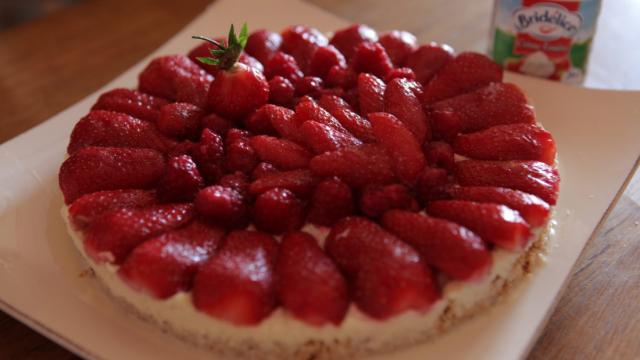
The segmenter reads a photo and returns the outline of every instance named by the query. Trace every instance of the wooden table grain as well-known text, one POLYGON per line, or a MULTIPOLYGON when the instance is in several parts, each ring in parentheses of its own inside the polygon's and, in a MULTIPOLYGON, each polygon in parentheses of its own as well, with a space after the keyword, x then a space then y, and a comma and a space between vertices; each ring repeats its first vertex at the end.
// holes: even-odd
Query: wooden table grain
MULTIPOLYGON (((161 44, 204 9, 209 0, 174 1, 168 0, 88 0, 38 20, 0 33, 0 143, 20 134, 89 94, 128 68, 161 44)), ((529 359, 638 359, 640 355, 640 259, 640 171, 628 181, 628 185, 588 243, 573 270, 567 286, 541 335, 529 355, 529 359)), ((351 20, 369 24, 381 30, 398 28, 414 32, 421 41, 431 40, 450 43, 456 48, 483 51, 487 48, 492 0, 396 0, 392 2, 377 0, 309 0, 318 6, 351 20)), ((605 1, 591 62, 592 74, 586 85, 620 89, 640 89, 640 72, 635 68, 640 61, 640 50, 627 46, 640 31, 640 21, 621 22, 620 19, 640 19, 640 3, 636 0, 605 1)), ((75 359, 74 355, 4 314, 0 312, 0 359, 75 359)))

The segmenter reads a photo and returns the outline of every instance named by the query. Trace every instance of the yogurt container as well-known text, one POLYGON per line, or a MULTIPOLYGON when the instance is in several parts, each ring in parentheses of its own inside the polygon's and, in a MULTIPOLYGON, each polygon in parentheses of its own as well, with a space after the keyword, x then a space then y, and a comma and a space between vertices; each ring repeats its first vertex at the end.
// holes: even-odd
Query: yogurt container
POLYGON ((496 0, 493 14, 492 45, 490 52, 494 60, 509 70, 544 78, 575 84, 582 83, 595 30, 601 2, 600 0, 566 1, 544 0, 496 0))

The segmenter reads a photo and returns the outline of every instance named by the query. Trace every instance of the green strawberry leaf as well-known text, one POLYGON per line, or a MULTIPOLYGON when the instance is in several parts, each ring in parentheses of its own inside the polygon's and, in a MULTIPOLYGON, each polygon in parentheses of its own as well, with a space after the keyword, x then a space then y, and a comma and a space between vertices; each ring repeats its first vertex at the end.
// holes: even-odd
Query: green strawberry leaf
POLYGON ((244 23, 239 34, 237 36, 233 23, 230 27, 228 38, 226 46, 213 39, 203 36, 192 36, 192 38, 206 41, 212 44, 213 46, 210 50, 211 57, 198 57, 197 60, 205 64, 214 65, 223 70, 229 70, 237 61, 247 43, 248 37, 248 29, 246 23, 244 23))

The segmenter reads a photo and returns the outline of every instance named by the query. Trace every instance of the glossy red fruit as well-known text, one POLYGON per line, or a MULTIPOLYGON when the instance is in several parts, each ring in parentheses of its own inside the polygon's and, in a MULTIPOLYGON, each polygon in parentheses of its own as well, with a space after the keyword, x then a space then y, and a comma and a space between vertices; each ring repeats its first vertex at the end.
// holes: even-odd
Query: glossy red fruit
POLYGON ((339 220, 354 213, 354 201, 352 192, 348 185, 338 178, 332 177, 324 180, 317 185, 310 200, 307 221, 320 226, 331 226, 339 220))
POLYGON ((318 47, 311 58, 309 66, 309 73, 314 76, 317 76, 325 80, 332 66, 337 66, 345 69, 347 65, 344 56, 332 45, 318 47))
POLYGON ((363 42, 356 46, 356 49, 350 64, 356 73, 370 73, 380 78, 386 78, 393 68, 393 65, 383 46, 378 43, 367 42, 363 42))
POLYGON ((529 226, 519 214, 518 212, 503 205, 488 203, 481 203, 459 200, 440 200, 431 202, 428 204, 426 209, 428 214, 437 217, 446 219, 460 224, 468 228, 480 236, 484 241, 495 244, 508 250, 520 250, 524 248, 528 242, 531 234, 529 226))
POLYGON ((333 95, 324 95, 318 100, 318 104, 336 118, 345 129, 363 142, 374 142, 376 138, 373 132, 369 121, 354 112, 349 104, 340 97, 333 95))
POLYGON ((259 160, 255 151, 251 145, 249 133, 246 131, 235 128, 228 130, 225 142, 225 162, 226 168, 230 171, 240 171, 249 174, 257 164, 259 160))
POLYGON ((94 110, 107 110, 127 114, 141 120, 155 123, 160 115, 160 108, 169 102, 165 99, 147 94, 136 90, 121 88, 117 88, 106 92, 101 95, 91 109, 94 110))
POLYGON ((526 97, 516 85, 506 83, 494 83, 475 91, 438 102, 429 107, 430 116, 435 132, 442 138, 452 139, 459 132, 466 133, 480 130, 499 125, 522 123, 535 123, 535 114, 532 106, 528 105, 526 97))
POLYGON ((276 272, 278 279, 278 291, 279 299, 284 309, 291 313, 295 317, 311 325, 320 326, 330 323, 337 325, 341 323, 348 309, 349 303, 348 287, 345 280, 335 264, 324 253, 312 236, 303 232, 293 232, 284 236, 279 253, 276 268, 276 272))
POLYGON ((271 123, 270 115, 266 112, 267 106, 262 106, 254 112, 244 119, 244 128, 253 134, 258 134, 275 135, 276 132, 271 123))
POLYGON ((305 144, 317 154, 321 154, 326 152, 333 151, 343 148, 362 144, 362 142, 350 134, 339 131, 332 127, 315 121, 306 121, 299 129, 301 135, 305 142, 305 144))
POLYGON ((385 49, 394 64, 399 67, 404 66, 405 62, 409 55, 415 51, 417 47, 417 40, 414 35, 406 31, 393 30, 380 36, 379 42, 385 49))
POLYGON ((242 195, 245 199, 249 199, 249 178, 243 172, 236 171, 236 172, 225 175, 218 180, 218 185, 223 187, 230 188, 235 190, 242 195))
POLYGON ((357 84, 357 78, 358 74, 350 67, 346 68, 339 66, 332 66, 325 78, 326 85, 332 87, 337 87, 346 90, 350 89, 357 84))
POLYGON ((504 187, 518 190, 535 195, 551 205, 555 205, 557 200, 560 180, 557 169, 539 161, 489 161, 467 160, 461 162, 457 162, 455 168, 455 175, 460 185, 467 186, 491 186, 504 187))
POLYGON ((409 189, 403 185, 399 184, 391 184, 387 185, 377 185, 365 187, 360 196, 359 203, 359 207, 363 214, 373 218, 379 217, 387 211, 394 209, 404 209, 414 211, 418 211, 418 205, 409 189))
POLYGON ((377 138, 380 144, 384 146, 393 160, 393 164, 397 177, 407 184, 414 184, 421 171, 426 166, 426 161, 419 142, 407 127, 394 116, 388 113, 378 112, 380 113, 369 113, 368 118, 372 125, 373 131, 377 138))
POLYGON ((345 57, 348 61, 352 58, 358 45, 363 42, 374 42, 378 41, 378 36, 375 30, 365 25, 357 24, 352 25, 352 26, 336 31, 330 41, 331 45, 335 46, 345 57))
POLYGON ((423 203, 433 200, 447 198, 446 191, 450 182, 448 174, 445 169, 432 167, 426 167, 419 175, 415 186, 415 190, 418 200, 423 203))
POLYGON ((306 96, 305 98, 301 99, 296 106, 294 120, 298 127, 305 123, 307 121, 314 121, 331 127, 337 131, 348 134, 348 132, 337 119, 333 117, 330 113, 321 107, 312 99, 306 96))
POLYGON ((338 176, 351 186, 356 187, 360 187, 371 184, 383 184, 391 182, 396 178, 392 164, 393 160, 388 154, 384 147, 377 144, 363 144, 363 145, 345 148, 315 156, 310 163, 310 167, 311 171, 321 177, 334 176, 338 176))
POLYGON ((192 201, 200 188, 204 187, 204 180, 200 174, 196 164, 189 155, 180 155, 168 159, 166 163, 164 172, 158 183, 157 188, 158 198, 164 202, 181 202, 192 201))
POLYGON ((199 214, 221 226, 235 228, 244 228, 248 223, 248 211, 245 197, 236 189, 219 185, 214 185, 205 188, 199 191, 195 200, 195 205, 199 214))
POLYGON ((418 98, 414 93, 412 89, 413 86, 409 80, 401 79, 394 79, 388 83, 384 95, 384 111, 395 115, 414 135, 419 144, 422 144, 425 140, 430 138, 430 132, 429 123, 418 98))
POLYGON ((278 171, 267 174, 253 181, 250 185, 249 189, 250 193, 256 195, 261 194, 273 188, 281 188, 288 189, 299 197, 306 198, 310 195, 317 184, 318 180, 311 171, 304 169, 297 169, 299 170, 282 171, 278 171))
POLYGON ((521 191, 499 187, 468 187, 452 187, 447 190, 447 194, 453 199, 502 204, 518 212, 532 228, 544 225, 549 217, 550 213, 550 206, 544 201, 538 197, 521 191))
POLYGON ((278 247, 273 237, 263 233, 251 231, 234 231, 228 235, 222 247, 203 265, 195 276, 192 293, 194 306, 199 310, 213 317, 239 325, 244 326, 258 324, 275 309, 277 300, 276 292, 275 263, 277 256, 278 247))
POLYGON ((189 103, 173 103, 165 105, 161 109, 161 114, 158 120, 157 125, 158 128, 164 135, 180 139, 197 137, 199 135, 201 126, 201 120, 205 113, 201 108, 189 103))
POLYGON ((203 129, 199 142, 195 144, 191 152, 201 174, 207 182, 211 183, 217 181, 222 174, 223 170, 222 168, 224 159, 224 146, 222 138, 220 135, 208 129, 203 129))
POLYGON ((83 148, 90 146, 120 147, 131 148, 147 148, 157 150, 161 152, 167 152, 171 147, 175 146, 175 141, 161 134, 152 123, 143 121, 122 113, 100 110, 93 110, 77 122, 71 134, 69 144, 67 148, 67 153, 71 154, 83 148))
POLYGON ((323 81, 321 78, 312 76, 306 76, 296 81, 295 86, 295 95, 300 97, 307 95, 316 98, 320 96, 323 86, 323 81))
POLYGON ((269 174, 273 173, 278 172, 278 169, 273 165, 269 163, 264 162, 260 162, 254 169, 250 177, 254 180, 261 178, 269 174))
POLYGON ((233 119, 239 119, 249 114, 257 109, 261 106, 267 103, 269 96, 269 86, 267 81, 263 74, 256 69, 240 63, 236 63, 231 69, 220 72, 212 83, 207 96, 208 104, 215 113, 226 118, 233 119))
POLYGON ((465 52, 460 54, 450 61, 439 70, 431 81, 426 85, 423 100, 424 104, 429 104, 469 92, 485 86, 493 82, 502 82, 503 71, 502 67, 494 62, 486 56, 481 54, 469 52, 465 52))
POLYGON ((87 254, 94 261, 98 263, 111 263, 120 264, 133 249, 146 240, 163 233, 184 226, 194 217, 195 212, 192 204, 166 204, 140 208, 126 208, 107 213, 94 221, 91 227, 87 232, 84 241, 84 247, 87 254))
POLYGON ((455 164, 455 158, 454 151, 451 145, 445 142, 441 141, 424 142, 423 148, 427 162, 431 166, 439 167, 444 169, 448 171, 448 172, 452 172, 455 164))
POLYGON ((69 206, 68 211, 73 226, 80 231, 88 229, 94 221, 105 213, 122 208, 138 208, 150 206, 157 203, 155 192, 148 190, 111 190, 96 192, 84 195, 80 197, 69 206))
POLYGON ((278 234, 298 229, 301 227, 304 221, 304 208, 302 202, 289 190, 282 188, 273 188, 264 192, 257 197, 253 207, 252 216, 253 214, 253 223, 257 229, 271 233, 278 234))
POLYGON ((449 221, 435 218, 412 212, 397 210, 393 210, 384 214, 381 221, 384 227, 417 250, 427 263, 433 266, 447 275, 457 280, 474 280, 486 275, 492 264, 491 253, 480 237, 465 227, 449 221))
POLYGON ((261 29, 255 31, 249 36, 246 44, 245 51, 263 64, 266 64, 269 59, 279 50, 282 40, 280 34, 266 30, 261 29))
POLYGON ((252 147, 261 161, 267 162, 272 164, 279 168, 286 170, 302 168, 307 168, 312 155, 309 151, 292 141, 264 135, 250 137, 250 143, 252 147))
POLYGON ((281 33, 283 41, 281 47, 281 51, 292 55, 295 59, 304 73, 309 73, 309 66, 313 55, 318 47, 328 45, 328 40, 323 33, 316 29, 306 26, 298 25, 296 26, 292 26, 286 29, 281 33))
POLYGON ((434 278, 426 264, 415 250, 392 234, 387 232, 375 223, 364 218, 350 217, 342 220, 333 227, 325 243, 325 248, 330 257, 336 262, 351 284, 352 295, 355 302, 362 311, 377 319, 385 319, 410 310, 424 312, 440 297, 434 278))
POLYGON ((128 189, 141 189, 153 187, 163 173, 164 167, 164 160, 162 154, 152 149, 117 148, 109 147, 86 147, 76 152, 64 161, 59 171, 59 185, 64 196, 65 203, 69 204, 84 194, 105 190, 128 189))
POLYGON ((458 136, 455 140, 454 144, 454 148, 457 153, 470 158, 484 160, 535 160, 542 161, 551 165, 555 164, 556 150, 556 145, 550 133, 543 129, 533 124, 511 124, 492 127, 478 132, 458 136))
POLYGON ((269 79, 280 76, 294 83, 303 77, 304 73, 300 69, 294 57, 283 52, 277 52, 265 65, 265 76, 269 79))
POLYGON ((423 85, 426 86, 434 76, 440 69, 454 58, 454 51, 449 45, 432 42, 425 45, 422 45, 408 55, 403 66, 407 66, 413 70, 416 76, 416 80, 423 85))
POLYGON ((299 141, 298 125, 295 121, 294 116, 294 111, 281 106, 267 104, 262 108, 266 115, 270 120, 271 124, 277 133, 283 138, 295 141, 299 141))
POLYGON ((118 270, 118 275, 130 286, 135 289, 146 293, 157 299, 166 299, 181 291, 187 291, 191 289, 194 276, 198 270, 218 248, 224 236, 224 229, 195 220, 183 228, 171 231, 146 241, 137 247, 131 252, 118 270))
POLYGON ((228 130, 234 126, 233 122, 218 115, 214 113, 210 113, 201 119, 201 125, 203 129, 208 129, 221 136, 225 135, 228 130))
POLYGON ((139 82, 139 90, 146 93, 179 102, 188 102, 200 107, 205 107, 207 96, 213 77, 184 55, 171 55, 157 58, 151 61, 147 67, 141 72, 138 78, 139 82))
POLYGON ((386 88, 386 86, 384 82, 374 75, 366 73, 361 73, 358 77, 358 95, 360 110, 363 115, 373 112, 380 112, 384 110, 384 95, 386 88))
POLYGON ((269 102, 273 104, 288 107, 293 105, 295 92, 295 87, 288 79, 281 76, 274 76, 269 82, 269 102))
POLYGON ((407 67, 404 67, 400 68, 395 68, 389 73, 385 79, 386 82, 390 82, 392 80, 396 78, 402 78, 413 81, 416 80, 416 76, 412 69, 407 67))

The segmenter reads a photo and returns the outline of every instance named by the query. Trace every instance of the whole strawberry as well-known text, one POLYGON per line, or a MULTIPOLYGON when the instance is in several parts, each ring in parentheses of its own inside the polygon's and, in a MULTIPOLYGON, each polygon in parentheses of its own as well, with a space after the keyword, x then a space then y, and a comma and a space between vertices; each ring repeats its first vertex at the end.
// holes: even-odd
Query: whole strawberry
POLYGON ((246 23, 237 36, 232 24, 226 46, 215 40, 200 36, 194 36, 194 38, 207 41, 215 46, 211 51, 212 57, 200 57, 196 58, 202 63, 216 66, 220 69, 208 92, 208 104, 215 113, 230 119, 239 119, 249 114, 261 106, 267 103, 269 96, 269 84, 261 71, 238 62, 240 56, 247 42, 248 33, 246 23))

